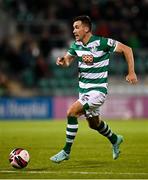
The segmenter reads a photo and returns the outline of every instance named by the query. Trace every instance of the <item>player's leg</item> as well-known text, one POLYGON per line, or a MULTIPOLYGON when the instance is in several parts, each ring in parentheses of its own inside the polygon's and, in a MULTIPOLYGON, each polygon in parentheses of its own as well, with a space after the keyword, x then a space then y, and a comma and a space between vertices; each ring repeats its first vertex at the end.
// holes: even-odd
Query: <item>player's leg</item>
POLYGON ((82 96, 79 100, 83 105, 83 107, 85 111, 85 115, 87 119, 88 123, 89 121, 89 126, 93 129, 97 130, 99 133, 108 138, 111 143, 112 143, 113 151, 113 159, 117 159, 119 155, 120 151, 119 150, 119 146, 123 140, 123 137, 119 135, 117 135, 111 131, 111 129, 106 122, 102 121, 99 119, 100 111, 100 107, 104 102, 106 97, 105 96, 105 95, 99 92, 95 91, 92 91, 82 96))
POLYGON ((66 136, 66 143, 64 147, 65 148, 63 148, 66 153, 70 154, 71 148, 73 143, 78 130, 78 123, 77 119, 80 115, 84 114, 83 105, 78 101, 77 101, 68 109, 67 114, 67 121, 66 136))
POLYGON ((100 120, 99 116, 93 116, 95 117, 90 117, 86 118, 88 122, 90 128, 91 128, 97 131, 104 136, 108 138, 108 140, 112 143, 113 159, 117 159, 119 157, 120 151, 119 147, 120 145, 123 141, 123 137, 120 135, 118 135, 113 132, 112 131, 108 124, 104 121, 100 120))
POLYGON ((50 158, 52 162, 58 163, 62 162, 63 160, 67 160, 69 159, 70 151, 71 153, 71 148, 77 133, 78 129, 78 123, 77 119, 80 115, 84 114, 83 105, 78 101, 77 101, 68 109, 67 114, 67 120, 66 137, 66 142, 64 147, 59 153, 55 155, 50 158))
POLYGON ((88 117, 86 118, 88 122, 90 128, 96 130, 101 134, 109 139, 109 140, 112 144, 116 143, 117 139, 117 135, 111 131, 111 129, 108 124, 104 121, 100 120, 99 116, 94 116, 92 117, 88 117))

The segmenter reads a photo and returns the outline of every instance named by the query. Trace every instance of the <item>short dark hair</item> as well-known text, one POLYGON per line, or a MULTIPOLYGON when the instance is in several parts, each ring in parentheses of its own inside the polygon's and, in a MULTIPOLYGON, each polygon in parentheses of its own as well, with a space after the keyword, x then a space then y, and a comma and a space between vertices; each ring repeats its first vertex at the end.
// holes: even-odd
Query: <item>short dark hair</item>
POLYGON ((89 16, 85 15, 80 15, 82 16, 78 16, 73 19, 73 23, 76 21, 82 21, 82 23, 87 25, 89 28, 91 32, 92 28, 92 24, 91 19, 89 16))

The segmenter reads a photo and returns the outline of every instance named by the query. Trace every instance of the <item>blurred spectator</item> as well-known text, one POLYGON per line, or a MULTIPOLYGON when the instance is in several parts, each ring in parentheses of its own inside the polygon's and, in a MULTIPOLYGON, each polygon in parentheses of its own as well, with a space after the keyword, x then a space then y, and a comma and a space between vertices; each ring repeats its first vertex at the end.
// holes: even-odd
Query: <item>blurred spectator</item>
POLYGON ((36 81, 37 81, 43 78, 49 78, 50 77, 50 73, 51 73, 49 70, 48 65, 43 56, 41 55, 36 58, 36 63, 34 68, 35 76, 36 81))
POLYGON ((50 39, 49 32, 47 29, 44 29, 41 35, 41 37, 39 41, 39 44, 40 50, 44 58, 47 58, 50 53, 52 46, 50 39))
POLYGON ((131 47, 136 48, 140 48, 141 46, 141 45, 138 35, 136 31, 133 31, 133 33, 132 31, 128 41, 128 45, 131 47))
POLYGON ((102 20, 97 24, 96 30, 95 31, 97 35, 100 35, 105 37, 109 37, 110 35, 110 30, 108 24, 107 25, 106 21, 102 20))

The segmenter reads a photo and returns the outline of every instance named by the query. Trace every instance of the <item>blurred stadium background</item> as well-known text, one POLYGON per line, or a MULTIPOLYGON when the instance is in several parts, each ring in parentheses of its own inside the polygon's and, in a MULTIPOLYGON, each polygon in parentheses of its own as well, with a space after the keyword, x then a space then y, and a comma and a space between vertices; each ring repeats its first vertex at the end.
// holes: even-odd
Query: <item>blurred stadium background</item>
POLYGON ((0 119, 56 119, 65 118, 67 108, 77 97, 78 93, 77 88, 78 84, 77 73, 77 66, 76 61, 70 68, 64 69, 60 68, 55 65, 55 61, 57 57, 63 54, 73 39, 72 30, 72 21, 73 17, 82 14, 90 15, 93 21, 93 30, 95 34, 102 35, 106 37, 110 37, 120 41, 132 47, 134 52, 135 60, 135 66, 139 81, 138 85, 134 86, 128 85, 124 80, 127 71, 127 67, 122 56, 113 55, 110 62, 109 95, 108 99, 104 105, 102 115, 107 118, 119 119, 140 118, 148 118, 148 79, 147 75, 148 69, 148 20, 146 16, 148 7, 148 0, 143 0, 139 1, 135 0, 91 0, 87 4, 85 0, 25 0, 0 0, 0 119))

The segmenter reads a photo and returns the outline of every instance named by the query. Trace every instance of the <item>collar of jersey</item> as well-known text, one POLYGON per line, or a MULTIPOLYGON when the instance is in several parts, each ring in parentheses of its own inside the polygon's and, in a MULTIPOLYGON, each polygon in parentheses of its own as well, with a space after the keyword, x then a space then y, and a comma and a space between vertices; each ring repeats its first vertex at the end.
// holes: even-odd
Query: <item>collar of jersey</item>
POLYGON ((84 43, 83 45, 82 41, 76 41, 76 44, 79 45, 84 46, 82 47, 87 47, 88 44, 94 40, 95 36, 93 34, 85 45, 84 43))

